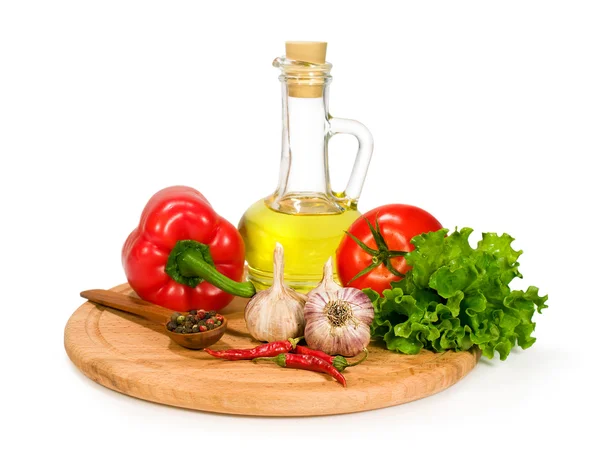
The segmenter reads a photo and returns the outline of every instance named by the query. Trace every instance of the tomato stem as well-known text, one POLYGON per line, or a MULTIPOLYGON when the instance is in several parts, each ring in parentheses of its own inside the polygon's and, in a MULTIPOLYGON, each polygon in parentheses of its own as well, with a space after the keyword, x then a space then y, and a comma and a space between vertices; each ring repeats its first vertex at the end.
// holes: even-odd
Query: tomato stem
POLYGON ((345 231, 345 235, 346 234, 354 240, 358 245, 358 246, 366 252, 372 255, 376 255, 378 252, 378 250, 368 247, 365 243, 360 240, 355 236, 347 231, 345 231))
POLYGON ((382 265, 394 275, 402 278, 406 275, 395 269, 391 262, 392 258, 405 256, 409 251, 390 250, 387 245, 383 237, 379 223, 378 218, 376 218, 375 226, 365 217, 363 217, 367 223, 378 249, 371 248, 346 230, 345 232, 350 238, 354 240, 359 247, 372 256, 372 263, 367 267, 355 275, 348 283, 350 283, 373 270, 379 266, 382 265))

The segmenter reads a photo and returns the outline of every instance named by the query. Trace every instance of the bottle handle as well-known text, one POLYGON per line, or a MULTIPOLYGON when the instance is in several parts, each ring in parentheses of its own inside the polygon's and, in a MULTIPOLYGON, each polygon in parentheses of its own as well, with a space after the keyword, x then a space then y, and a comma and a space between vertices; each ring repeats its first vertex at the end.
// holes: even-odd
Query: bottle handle
POLYGON ((356 120, 330 117, 329 120, 330 127, 329 135, 331 137, 337 134, 349 134, 355 137, 358 142, 358 150, 350 177, 343 193, 337 194, 336 192, 336 197, 339 197, 348 204, 355 206, 360 196, 367 173, 373 150, 373 138, 368 128, 356 120))

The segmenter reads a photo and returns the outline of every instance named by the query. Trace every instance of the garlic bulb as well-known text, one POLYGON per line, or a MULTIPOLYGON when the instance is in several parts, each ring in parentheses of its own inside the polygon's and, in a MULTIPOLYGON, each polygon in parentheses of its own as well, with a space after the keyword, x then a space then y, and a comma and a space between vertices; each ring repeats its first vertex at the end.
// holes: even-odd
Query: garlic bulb
POLYGON ((306 302, 304 315, 306 320, 306 325, 304 333, 305 340, 309 348, 323 351, 331 355, 340 355, 350 357, 357 355, 367 346, 370 340, 370 326, 374 317, 374 310, 370 299, 366 294, 356 288, 343 288, 336 291, 315 292, 306 302))
POLYGON ((307 299, 305 295, 301 294, 286 286, 283 279, 284 271, 284 257, 283 246, 277 242, 274 252, 274 270, 273 285, 268 289, 256 293, 247 304, 245 310, 245 317, 246 325, 252 337, 257 340, 270 342, 299 337, 303 335, 305 324, 304 313, 303 309, 307 299))
POLYGON ((316 293, 320 292, 329 291, 336 291, 341 289, 342 287, 335 282, 333 277, 333 273, 332 258, 330 257, 323 267, 323 277, 320 283, 312 290, 307 294, 308 299, 309 298, 316 293))

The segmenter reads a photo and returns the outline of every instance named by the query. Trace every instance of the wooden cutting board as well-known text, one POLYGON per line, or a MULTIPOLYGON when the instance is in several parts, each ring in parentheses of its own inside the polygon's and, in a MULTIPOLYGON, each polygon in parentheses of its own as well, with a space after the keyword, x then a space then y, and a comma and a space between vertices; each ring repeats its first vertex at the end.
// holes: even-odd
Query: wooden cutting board
MULTIPOLYGON (((449 352, 437 354, 425 351, 413 356, 397 354, 373 343, 369 346, 370 354, 367 361, 344 372, 348 387, 344 388, 328 376, 318 373, 282 368, 274 364, 245 361, 225 361, 213 358, 204 352, 185 349, 172 342, 158 324, 95 304, 86 302, 75 311, 66 325, 64 339, 65 348, 71 360, 86 376, 106 387, 131 396, 168 405, 213 412, 260 416, 304 416, 349 413, 393 406, 435 394, 458 382, 477 364, 478 352, 449 352)), ((250 348, 258 344, 248 335, 243 316, 246 299, 236 298, 222 313, 230 320, 226 333, 213 349, 250 348)), ((134 295, 128 284, 113 287, 114 291, 134 295)))

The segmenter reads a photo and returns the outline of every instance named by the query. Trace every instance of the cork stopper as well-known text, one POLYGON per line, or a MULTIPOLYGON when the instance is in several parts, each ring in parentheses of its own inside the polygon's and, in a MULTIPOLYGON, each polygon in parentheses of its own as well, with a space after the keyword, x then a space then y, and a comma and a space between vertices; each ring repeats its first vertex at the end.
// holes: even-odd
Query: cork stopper
MULTIPOLYGON (((288 41, 286 44, 286 58, 289 60, 298 61, 321 65, 326 63, 326 56, 327 42, 297 41, 288 41)), ((323 96, 323 87, 322 80, 310 80, 311 73, 308 68, 305 72, 299 71, 297 76, 301 79, 296 82, 298 83, 289 82, 289 95, 292 97, 305 98, 318 98, 323 96)))
POLYGON ((326 60, 326 56, 327 42, 289 41, 288 41, 286 44, 286 57, 291 60, 309 62, 309 63, 324 64, 326 60))

